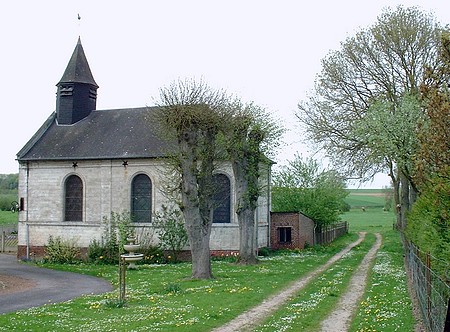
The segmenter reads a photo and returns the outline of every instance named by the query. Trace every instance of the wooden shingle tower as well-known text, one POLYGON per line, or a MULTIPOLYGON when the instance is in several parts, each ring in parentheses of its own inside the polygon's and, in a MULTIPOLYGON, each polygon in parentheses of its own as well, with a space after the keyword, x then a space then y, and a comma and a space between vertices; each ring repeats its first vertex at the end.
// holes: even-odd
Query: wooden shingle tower
POLYGON ((65 71, 61 79, 57 84, 57 96, 56 111, 58 124, 63 125, 70 125, 79 121, 89 115, 96 107, 97 92, 98 86, 95 81, 92 74, 79 37, 79 39, 65 71))

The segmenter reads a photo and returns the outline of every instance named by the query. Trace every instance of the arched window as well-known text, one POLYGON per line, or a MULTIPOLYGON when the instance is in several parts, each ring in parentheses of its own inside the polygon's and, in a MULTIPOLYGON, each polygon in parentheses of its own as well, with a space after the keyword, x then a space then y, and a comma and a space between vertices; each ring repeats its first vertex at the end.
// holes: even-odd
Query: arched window
POLYGON ((213 223, 230 223, 231 219, 231 215, 230 212, 231 208, 230 189, 230 181, 228 177, 224 174, 215 174, 213 178, 215 186, 214 202, 213 213, 213 223))
POLYGON ((65 213, 64 221, 82 221, 83 209, 83 185, 82 181, 79 177, 75 175, 71 175, 66 179, 65 184, 65 213))
POLYGON ((131 197, 131 210, 132 220, 135 222, 151 222, 151 214, 152 208, 151 204, 152 188, 152 184, 150 179, 147 175, 143 174, 139 174, 133 178, 132 184, 131 197))

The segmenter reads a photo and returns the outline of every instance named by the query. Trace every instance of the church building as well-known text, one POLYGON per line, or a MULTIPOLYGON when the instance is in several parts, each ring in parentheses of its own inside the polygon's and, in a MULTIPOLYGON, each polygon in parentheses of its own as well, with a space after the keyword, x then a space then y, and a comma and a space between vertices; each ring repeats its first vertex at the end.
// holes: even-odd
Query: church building
MULTIPOLYGON (((19 165, 19 200, 18 257, 27 258, 32 254, 41 256, 50 236, 75 241, 80 248, 87 248, 93 239, 99 240, 103 233, 103 220, 113 213, 130 212, 133 217, 133 225, 137 228, 152 228, 152 220, 154 213, 160 210, 163 204, 170 205, 162 190, 165 180, 165 157, 171 148, 169 142, 158 137, 158 132, 154 118, 156 107, 101 110, 96 110, 97 92, 98 86, 93 77, 80 40, 76 46, 61 80, 57 84, 56 109, 21 150, 16 154, 19 165)), ((220 205, 214 212, 210 246, 212 251, 239 251, 239 228, 235 211, 234 177, 230 163, 222 163, 217 170, 216 179, 220 186, 220 205)), ((269 246, 270 165, 261 178, 261 186, 266 190, 259 199, 255 219, 258 227, 255 235, 259 247, 269 246)))

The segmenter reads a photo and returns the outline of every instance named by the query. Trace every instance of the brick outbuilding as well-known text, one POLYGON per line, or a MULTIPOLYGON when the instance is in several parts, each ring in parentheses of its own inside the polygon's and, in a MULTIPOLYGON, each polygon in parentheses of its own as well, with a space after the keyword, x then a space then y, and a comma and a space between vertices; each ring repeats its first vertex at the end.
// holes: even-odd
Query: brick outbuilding
POLYGON ((271 212, 270 237, 271 249, 301 249, 305 247, 305 245, 315 245, 315 240, 314 236, 315 232, 315 224, 313 220, 301 213, 297 212, 288 213, 284 212, 271 212))

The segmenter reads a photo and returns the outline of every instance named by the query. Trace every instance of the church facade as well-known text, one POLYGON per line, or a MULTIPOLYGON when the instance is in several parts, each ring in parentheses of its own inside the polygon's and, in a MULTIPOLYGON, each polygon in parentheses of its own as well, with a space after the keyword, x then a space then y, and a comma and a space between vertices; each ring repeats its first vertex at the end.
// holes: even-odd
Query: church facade
MULTIPOLYGON (((73 241, 81 248, 87 248, 92 240, 101 238, 104 227, 103 220, 113 213, 130 212, 133 216, 133 225, 136 229, 151 228, 153 215, 165 204, 171 204, 162 190, 167 180, 165 158, 171 148, 170 143, 158 137, 156 123, 154 119, 155 107, 103 110, 96 110, 97 88, 81 43, 80 38, 65 71, 57 86, 56 109, 17 155, 19 166, 19 198, 18 257, 28 257, 33 254, 42 255, 50 236, 73 241)), ((210 246, 213 251, 239 251, 239 228, 234 210, 235 201, 233 171, 229 163, 223 162, 218 168, 215 176, 220 195, 217 199, 220 203, 214 212, 210 246)), ((259 247, 269 246, 270 192, 270 164, 261 176, 261 187, 266 189, 259 199, 255 219, 258 227, 255 235, 259 247)))

